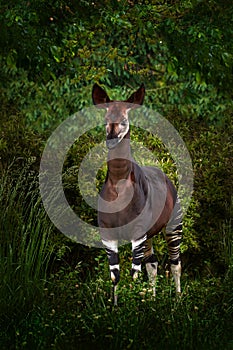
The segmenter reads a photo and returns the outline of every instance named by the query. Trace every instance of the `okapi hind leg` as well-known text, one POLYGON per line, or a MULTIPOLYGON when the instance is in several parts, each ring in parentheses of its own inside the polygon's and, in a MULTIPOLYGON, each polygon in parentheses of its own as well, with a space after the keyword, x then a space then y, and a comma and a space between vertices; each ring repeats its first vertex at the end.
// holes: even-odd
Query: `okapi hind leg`
POLYGON ((175 284, 176 290, 177 293, 181 293, 181 287, 180 283, 181 273, 181 268, 180 249, 180 245, 182 237, 182 212, 181 210, 179 198, 177 197, 176 203, 172 213, 172 215, 166 227, 166 238, 171 266, 171 270, 175 284))
POLYGON ((138 276, 139 272, 141 272, 141 266, 142 260, 144 256, 145 242, 147 238, 147 237, 145 234, 142 238, 136 240, 132 240, 131 242, 132 244, 132 252, 133 256, 131 272, 130 275, 132 276, 133 280, 136 280, 138 276))
POLYGON ((179 260, 177 264, 175 264, 171 263, 171 270, 175 283, 176 289, 176 293, 179 294, 181 293, 181 287, 180 283, 181 273, 181 261, 179 260))
POLYGON ((152 239, 148 239, 146 242, 144 252, 144 261, 146 268, 147 273, 150 285, 151 285, 153 292, 153 297, 157 296, 156 295, 156 284, 157 270, 158 262, 153 250, 152 241, 152 239))

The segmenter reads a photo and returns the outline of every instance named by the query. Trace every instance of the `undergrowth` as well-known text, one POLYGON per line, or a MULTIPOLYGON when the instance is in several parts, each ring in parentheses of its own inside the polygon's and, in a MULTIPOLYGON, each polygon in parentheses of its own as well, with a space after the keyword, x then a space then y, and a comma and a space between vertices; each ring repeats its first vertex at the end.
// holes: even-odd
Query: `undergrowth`
POLYGON ((113 308, 111 294, 111 283, 103 277, 102 271, 96 272, 95 276, 88 275, 86 280, 82 281, 79 276, 80 265, 75 269, 62 269, 50 277, 44 289, 40 303, 35 303, 30 311, 18 317, 10 327, 3 327, 1 331, 5 341, 2 348, 23 349, 85 349, 135 349, 232 349, 233 343, 231 318, 233 314, 232 285, 233 270, 229 270, 226 278, 218 278, 191 280, 185 272, 182 279, 182 295, 178 297, 174 292, 174 285, 172 279, 159 275, 158 278, 156 299, 154 299, 147 282, 140 279, 133 285, 127 270, 123 271, 118 293, 119 305, 113 308))
POLYGON ((62 263, 55 268, 51 265, 58 249, 52 226, 45 213, 38 192, 38 180, 28 169, 16 178, 3 173, 0 190, 0 207, 4 217, 0 225, 1 242, 0 251, 0 274, 1 278, 0 293, 0 349, 36 349, 40 350, 49 349, 126 349, 145 350, 164 349, 196 349, 200 350, 218 349, 233 350, 233 328, 232 324, 233 308, 233 285, 232 226, 230 220, 221 227, 221 244, 223 249, 226 269, 223 275, 203 274, 192 278, 188 268, 184 269, 182 277, 182 293, 180 297, 176 296, 172 278, 167 278, 164 270, 160 269, 157 284, 157 295, 155 300, 145 277, 141 276, 136 282, 132 283, 129 273, 131 261, 128 246, 121 247, 121 278, 118 290, 118 307, 113 307, 107 259, 104 251, 96 250, 96 258, 89 260, 88 254, 74 264, 62 263))

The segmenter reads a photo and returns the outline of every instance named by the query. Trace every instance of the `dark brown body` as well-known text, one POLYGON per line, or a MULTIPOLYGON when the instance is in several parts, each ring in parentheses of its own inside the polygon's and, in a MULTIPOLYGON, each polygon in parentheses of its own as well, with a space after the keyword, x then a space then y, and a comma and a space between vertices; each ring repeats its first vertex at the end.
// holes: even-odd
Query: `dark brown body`
MULTIPOLYGON (((133 187, 133 197, 128 205, 123 210, 112 213, 108 213, 98 212, 98 222, 100 227, 105 228, 119 228, 119 235, 117 238, 115 233, 115 238, 120 239, 125 239, 130 241, 141 236, 146 233, 148 238, 152 238, 155 234, 159 233, 168 222, 174 207, 177 198, 176 189, 164 173, 157 168, 147 167, 141 167, 133 162, 128 162, 124 160, 116 160, 114 166, 121 164, 120 169, 124 166, 128 171, 124 171, 124 177, 119 176, 118 181, 121 179, 125 179, 126 181, 123 188, 114 184, 109 173, 107 174, 106 181, 101 191, 100 196, 107 201, 115 201, 118 196, 127 196, 127 185, 133 187), (149 201, 148 209, 146 217, 142 216, 144 231, 147 226, 149 229, 143 232, 130 232, 121 228, 139 217, 147 202, 149 201), (148 189, 151 185, 148 181, 148 173, 152 176, 154 176, 154 180, 158 185, 154 188, 148 189), (163 190, 162 201, 158 202, 162 194, 157 192, 163 190), (147 196, 154 196, 154 198, 150 198, 147 196)), ((109 234, 108 239, 114 238, 110 235, 109 234)), ((113 167, 109 164, 110 169, 113 167)))

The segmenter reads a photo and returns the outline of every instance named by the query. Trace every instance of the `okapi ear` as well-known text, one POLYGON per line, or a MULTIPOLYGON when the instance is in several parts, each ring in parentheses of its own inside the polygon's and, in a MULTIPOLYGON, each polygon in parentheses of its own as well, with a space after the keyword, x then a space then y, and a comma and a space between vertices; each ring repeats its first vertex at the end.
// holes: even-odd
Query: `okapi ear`
POLYGON ((110 100, 107 94, 99 85, 95 83, 93 87, 92 93, 92 97, 93 103, 94 105, 105 104, 110 102, 110 100))
POLYGON ((127 102, 134 104, 142 105, 144 100, 145 92, 145 85, 143 84, 141 84, 140 88, 129 97, 126 101, 127 102))

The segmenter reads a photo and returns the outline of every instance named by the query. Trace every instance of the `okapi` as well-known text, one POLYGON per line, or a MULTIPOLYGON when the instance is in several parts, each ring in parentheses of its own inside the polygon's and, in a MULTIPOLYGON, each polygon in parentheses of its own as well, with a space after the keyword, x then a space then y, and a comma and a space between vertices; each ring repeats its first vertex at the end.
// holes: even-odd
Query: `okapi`
POLYGON ((113 285, 114 305, 117 305, 117 299, 116 290, 120 277, 118 246, 121 239, 132 243, 132 264, 131 275, 133 280, 137 278, 140 271, 142 262, 144 262, 150 282, 153 286, 153 295, 155 296, 155 285, 158 263, 153 250, 152 237, 165 228, 165 236, 168 248, 171 270, 175 283, 177 293, 181 292, 180 282, 181 272, 180 247, 182 232, 182 213, 179 199, 175 187, 166 175, 159 169, 155 167, 141 167, 132 159, 130 143, 129 110, 142 106, 145 94, 144 84, 125 101, 111 101, 107 94, 99 85, 94 84, 92 94, 93 103, 96 107, 106 109, 105 119, 106 131, 106 144, 108 149, 107 170, 106 180, 100 193, 98 208, 98 224, 100 228, 101 239, 106 249, 110 270, 110 274, 113 285))

